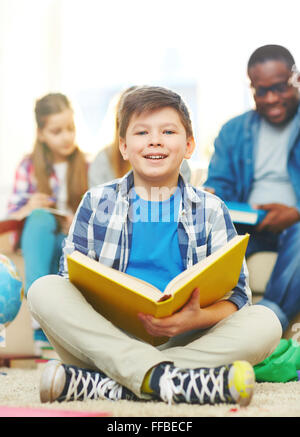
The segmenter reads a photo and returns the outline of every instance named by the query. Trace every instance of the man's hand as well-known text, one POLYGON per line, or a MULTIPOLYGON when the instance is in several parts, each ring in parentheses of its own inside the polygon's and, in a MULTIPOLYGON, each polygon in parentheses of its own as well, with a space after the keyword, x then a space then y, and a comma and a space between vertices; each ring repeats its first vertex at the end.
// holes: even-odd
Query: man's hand
POLYGON ((300 220, 300 213, 296 208, 287 206, 282 204, 270 203, 271 204, 257 205, 256 208, 268 211, 267 215, 265 217, 261 223, 256 227, 256 231, 260 232, 264 230, 269 231, 274 233, 278 233, 289 227, 300 220))

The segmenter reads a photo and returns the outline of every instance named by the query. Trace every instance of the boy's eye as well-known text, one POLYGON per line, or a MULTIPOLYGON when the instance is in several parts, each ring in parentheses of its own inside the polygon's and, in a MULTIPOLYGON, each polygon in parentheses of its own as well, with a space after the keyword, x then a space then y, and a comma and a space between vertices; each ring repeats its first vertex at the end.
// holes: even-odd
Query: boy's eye
POLYGON ((148 133, 145 131, 139 131, 135 133, 138 135, 145 135, 148 133))
POLYGON ((168 135, 170 135, 174 133, 174 131, 172 130, 165 130, 164 133, 168 135))

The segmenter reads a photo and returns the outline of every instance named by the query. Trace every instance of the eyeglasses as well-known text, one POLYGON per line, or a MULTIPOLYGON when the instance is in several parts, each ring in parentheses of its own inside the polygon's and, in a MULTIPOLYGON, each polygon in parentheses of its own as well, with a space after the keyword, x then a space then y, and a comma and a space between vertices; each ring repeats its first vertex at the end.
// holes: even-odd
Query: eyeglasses
POLYGON ((291 80, 289 77, 288 81, 277 83, 269 87, 263 87, 261 86, 256 88, 252 86, 251 87, 253 92, 256 97, 265 97, 269 91, 278 95, 285 94, 292 85, 291 80))

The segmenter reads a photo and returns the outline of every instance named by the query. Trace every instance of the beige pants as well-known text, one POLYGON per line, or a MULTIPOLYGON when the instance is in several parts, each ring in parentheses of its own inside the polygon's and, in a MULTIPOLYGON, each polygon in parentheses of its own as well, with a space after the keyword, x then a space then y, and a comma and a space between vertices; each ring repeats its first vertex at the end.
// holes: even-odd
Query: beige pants
POLYGON ((39 323, 64 363, 92 369, 99 369, 121 384, 129 388, 138 396, 147 398, 140 391, 142 382, 147 371, 152 367, 162 362, 169 361, 180 367, 190 368, 209 367, 215 367, 238 360, 247 360, 253 365, 263 360, 274 351, 282 335, 282 330, 277 316, 269 309, 261 305, 246 306, 207 330, 193 331, 186 335, 177 336, 158 348, 152 346, 128 335, 113 325, 93 309, 76 287, 67 280, 57 275, 50 275, 41 278, 34 282, 30 289, 27 297, 29 308, 33 316, 39 323))

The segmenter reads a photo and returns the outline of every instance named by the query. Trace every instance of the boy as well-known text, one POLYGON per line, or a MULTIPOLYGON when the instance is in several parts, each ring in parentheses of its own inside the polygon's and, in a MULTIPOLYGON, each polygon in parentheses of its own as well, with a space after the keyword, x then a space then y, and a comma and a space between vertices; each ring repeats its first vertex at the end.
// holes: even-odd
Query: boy
POLYGON ((189 113, 181 98, 174 92, 158 87, 140 87, 125 96, 120 108, 120 149, 124 159, 129 160, 133 170, 123 178, 93 188, 86 193, 77 212, 64 246, 59 275, 46 276, 33 283, 28 295, 29 306, 33 315, 40 323, 64 363, 53 361, 46 366, 41 379, 40 393, 42 402, 81 399, 158 399, 166 402, 211 403, 239 403, 247 406, 253 393, 254 377, 252 366, 267 357, 275 348, 281 336, 281 326, 273 312, 263 306, 250 306, 251 293, 247 284, 247 269, 244 265, 237 285, 228 298, 203 309, 199 307, 198 290, 194 291, 190 300, 177 314, 158 320, 142 313, 138 316, 150 334, 170 337, 168 342, 157 348, 136 339, 114 326, 94 310, 68 280, 66 255, 77 250, 105 264, 151 282, 162 290, 173 277, 219 248, 236 234, 224 204, 216 197, 187 185, 179 174, 181 160, 190 158, 195 147, 189 113))

